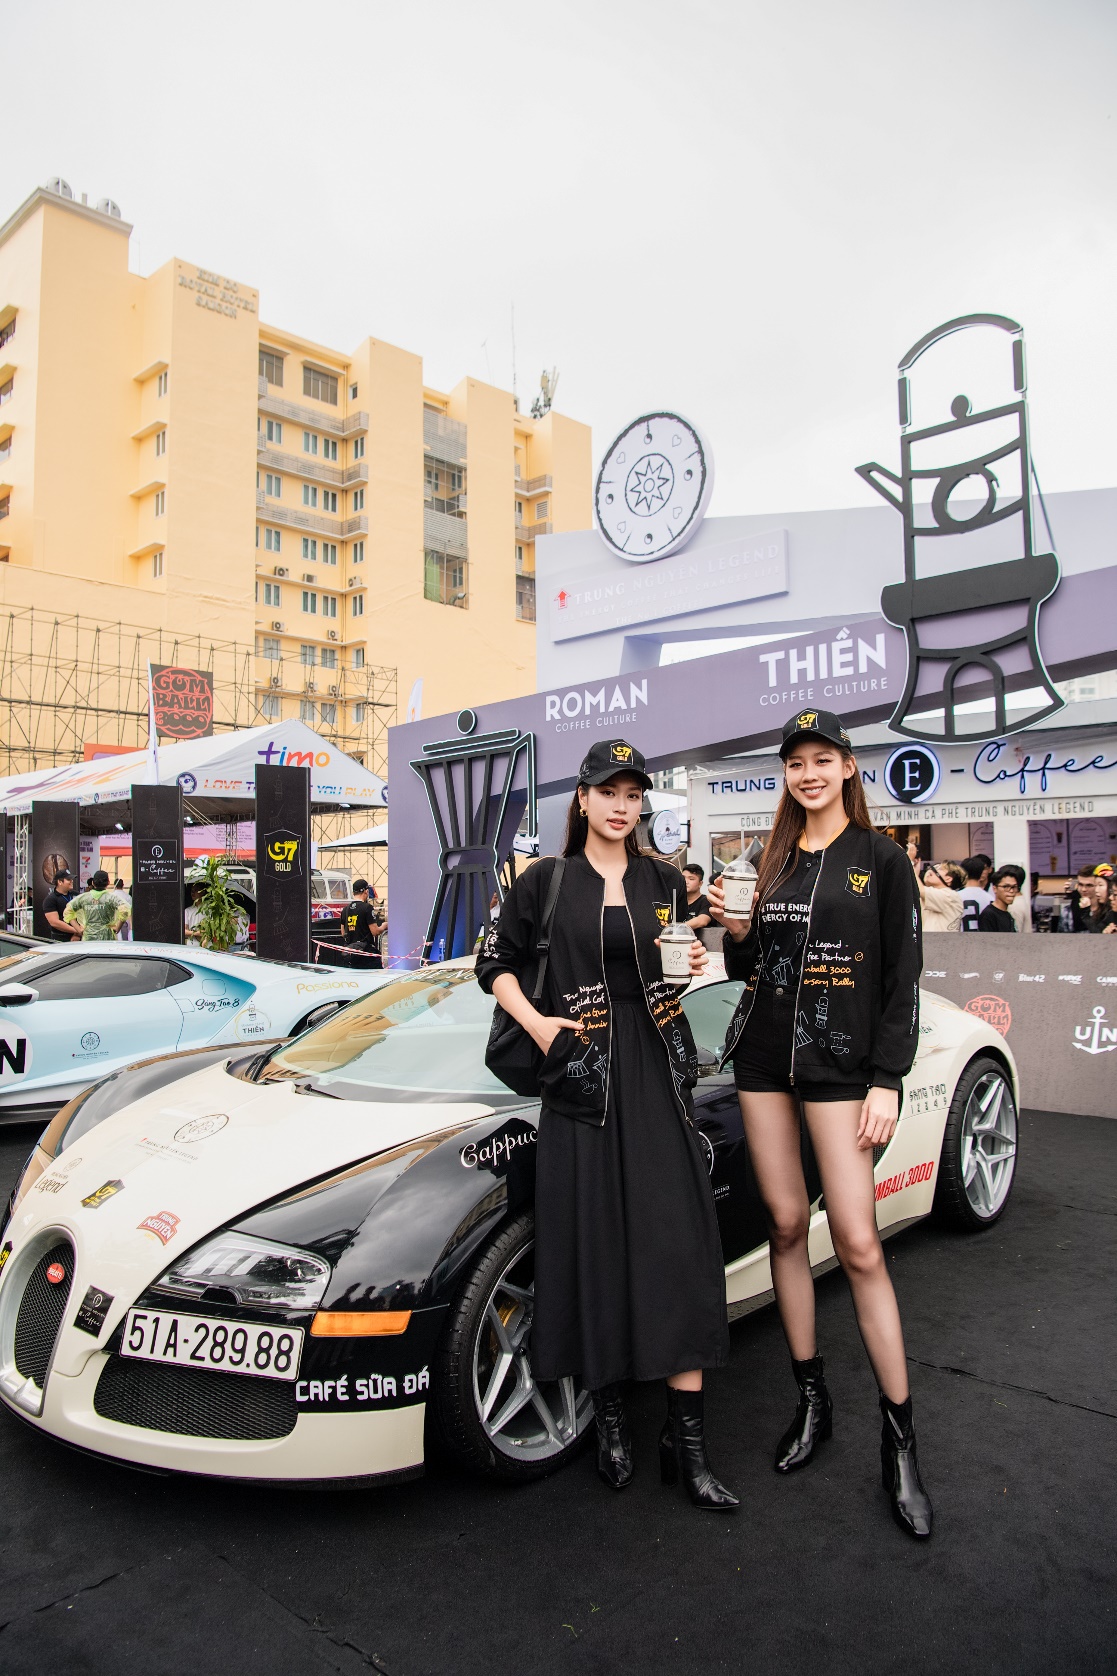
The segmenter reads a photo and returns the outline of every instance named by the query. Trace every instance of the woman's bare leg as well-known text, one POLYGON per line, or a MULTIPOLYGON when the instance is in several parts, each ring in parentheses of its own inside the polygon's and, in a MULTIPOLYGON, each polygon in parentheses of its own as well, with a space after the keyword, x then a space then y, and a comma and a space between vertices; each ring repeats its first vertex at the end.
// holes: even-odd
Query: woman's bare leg
POLYGON ((740 1093, 739 1097, 752 1164, 768 1218, 773 1289, 792 1359, 806 1361, 816 1355, 814 1288, 808 1253, 809 1203, 802 1165, 798 1104, 789 1093, 740 1093))
POLYGON ((901 1405, 909 1395, 906 1355, 899 1312, 876 1225, 872 1149, 858 1150, 856 1139, 862 1108, 860 1100, 828 1103, 804 1103, 805 1116, 823 1188, 828 1221, 836 1253, 849 1283, 860 1333, 880 1389, 891 1402, 901 1405))

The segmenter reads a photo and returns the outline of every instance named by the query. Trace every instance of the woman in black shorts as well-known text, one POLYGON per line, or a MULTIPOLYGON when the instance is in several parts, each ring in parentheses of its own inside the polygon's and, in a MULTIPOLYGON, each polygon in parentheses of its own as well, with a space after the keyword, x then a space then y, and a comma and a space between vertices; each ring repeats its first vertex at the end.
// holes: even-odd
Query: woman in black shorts
POLYGON ((918 1039, 918 982, 922 964, 918 894, 911 862, 895 843, 874 831, 848 735, 836 714, 808 709, 791 718, 783 730, 784 793, 758 871, 757 899, 751 923, 724 917, 724 895, 716 882, 709 890, 711 914, 725 926, 726 973, 746 984, 727 1037, 725 1058, 732 1058, 750 1153, 769 1221, 773 1285, 800 1395, 794 1420, 777 1446, 775 1469, 784 1473, 805 1465, 832 1428, 832 1406, 816 1341, 813 1279, 808 1251, 809 1205, 800 1149, 800 1102, 819 1170, 834 1249, 850 1284, 858 1325, 881 1393, 883 1481, 897 1522, 916 1538, 931 1535, 932 1507, 919 1479, 902 1326, 876 1226, 872 1148, 889 1142, 898 1121, 901 1084, 914 1060, 918 1039))

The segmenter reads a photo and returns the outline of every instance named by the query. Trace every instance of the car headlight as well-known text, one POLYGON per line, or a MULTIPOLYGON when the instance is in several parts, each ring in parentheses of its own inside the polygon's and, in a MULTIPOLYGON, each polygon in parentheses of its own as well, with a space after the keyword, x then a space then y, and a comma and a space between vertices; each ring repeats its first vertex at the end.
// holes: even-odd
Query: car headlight
POLYGON ((184 1298, 290 1313, 314 1311, 320 1302, 331 1273, 330 1263, 316 1254, 232 1231, 221 1233, 170 1266, 155 1284, 156 1291, 184 1298))

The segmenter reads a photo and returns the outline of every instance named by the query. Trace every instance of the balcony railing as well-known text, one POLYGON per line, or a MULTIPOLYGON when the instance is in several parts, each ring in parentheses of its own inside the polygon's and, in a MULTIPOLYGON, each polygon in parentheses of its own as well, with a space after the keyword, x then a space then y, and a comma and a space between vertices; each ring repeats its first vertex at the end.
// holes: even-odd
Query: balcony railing
POLYGON ((432 548, 462 556, 466 555, 468 544, 468 525, 465 519, 445 514, 425 506, 424 511, 424 544, 426 548, 432 548))
POLYGON ((368 520, 366 514, 344 519, 333 519, 314 513, 288 508, 266 496, 264 491, 256 490, 256 508, 269 523, 314 533, 340 540, 368 532, 368 520))
POLYGON ((332 436, 347 437, 368 431, 368 413, 363 411, 353 413, 343 418, 322 413, 272 395, 266 380, 261 377, 259 381, 259 411, 266 416, 280 418, 332 436))
POLYGON ((536 622, 536 586, 534 577, 521 575, 516 577, 516 616, 519 621, 536 622))
POLYGON ((553 486, 553 480, 551 475, 542 475, 528 480, 517 480, 515 484, 515 491, 517 495, 532 495, 546 490, 550 490, 553 486))
POLYGON ((553 527, 551 521, 543 521, 530 524, 524 523, 516 525, 515 535, 517 542, 528 542, 533 541, 538 537, 553 533, 553 527))
POLYGON ((446 415, 424 408, 423 418, 424 440, 424 450, 431 457, 453 465, 462 465, 466 464, 467 440, 467 428, 465 424, 446 415))
POLYGON ((368 482, 368 460, 356 462, 346 467, 327 465, 313 456, 302 454, 291 454, 267 447, 262 435, 259 435, 257 452, 259 463, 271 469, 302 476, 307 479, 341 487, 368 482))

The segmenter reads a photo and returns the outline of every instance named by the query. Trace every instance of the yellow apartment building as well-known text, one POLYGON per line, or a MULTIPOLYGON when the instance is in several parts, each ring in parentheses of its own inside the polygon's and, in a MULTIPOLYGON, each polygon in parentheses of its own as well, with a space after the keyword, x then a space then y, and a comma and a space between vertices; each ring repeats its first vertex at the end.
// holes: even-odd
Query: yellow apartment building
POLYGON ((147 723, 135 698, 136 670, 146 657, 187 662, 212 648, 219 722, 247 725, 298 715, 377 768, 384 729, 420 683, 426 714, 513 695, 534 687, 534 538, 590 525, 591 445, 589 428, 552 410, 535 419, 519 412, 512 394, 468 377, 447 393, 425 385, 421 356, 372 337, 345 353, 261 321, 258 289, 176 258, 145 278, 128 271, 129 225, 109 199, 91 205, 58 179, 31 194, 0 228, 0 628, 5 679, 25 682, 37 737, 17 717, 2 772, 73 757, 90 738, 104 739, 116 715, 114 743, 144 743, 147 723), (62 617, 73 631, 43 654, 44 622, 62 617), (110 643, 120 664, 115 711, 105 664, 110 643), (57 698, 79 639, 65 720, 57 698), (19 663, 32 618, 41 650, 19 663))

